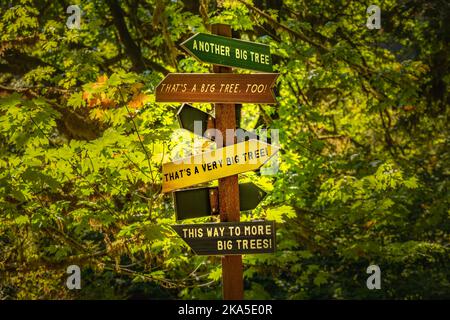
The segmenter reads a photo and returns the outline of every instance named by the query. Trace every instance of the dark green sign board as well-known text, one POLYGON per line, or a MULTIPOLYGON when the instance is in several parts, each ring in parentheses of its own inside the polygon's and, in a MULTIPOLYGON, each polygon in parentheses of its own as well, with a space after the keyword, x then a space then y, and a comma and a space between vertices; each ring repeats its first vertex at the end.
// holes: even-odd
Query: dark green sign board
MULTIPOLYGON (((189 189, 173 192, 174 201, 175 205, 176 219, 179 220, 202 217, 219 214, 218 208, 215 208, 217 203, 218 189, 217 187, 207 187, 205 188, 197 188, 189 189)), ((239 185, 240 211, 254 210, 267 194, 253 183, 244 183, 239 185)))
POLYGON ((192 249, 198 255, 224 255, 243 254, 274 253, 276 245, 275 223, 272 221, 253 221, 251 222, 227 222, 199 224, 183 224, 171 226, 175 231, 192 249))
POLYGON ((226 66, 241 68, 264 72, 272 72, 272 61, 270 51, 270 47, 267 45, 209 34, 202 33, 198 33, 193 36, 181 44, 188 52, 199 60, 203 62, 226 66))
MULTIPOLYGON (((195 134, 214 140, 214 136, 205 136, 205 133, 208 128, 208 121, 215 121, 214 117, 190 105, 191 104, 184 103, 177 112, 177 116, 179 123, 182 128, 187 130, 195 134), (195 130, 195 122, 198 122, 199 129, 195 130)), ((252 139, 257 140, 261 140, 260 136, 257 135, 249 131, 242 129, 237 129, 237 143, 250 140, 252 139)), ((270 137, 263 141, 269 144, 271 143, 270 137)))
POLYGON ((184 103, 180 108, 177 113, 177 118, 181 128, 185 129, 191 132, 199 135, 204 136, 205 132, 208 128, 208 120, 212 120, 214 119, 211 115, 196 108, 188 104, 184 103), (201 130, 195 131, 195 122, 201 123, 201 130))

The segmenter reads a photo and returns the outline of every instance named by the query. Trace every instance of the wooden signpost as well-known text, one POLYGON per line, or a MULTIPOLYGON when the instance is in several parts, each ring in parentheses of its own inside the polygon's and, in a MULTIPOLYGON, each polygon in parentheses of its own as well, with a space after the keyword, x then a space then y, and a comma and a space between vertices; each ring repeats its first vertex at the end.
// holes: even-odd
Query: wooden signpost
POLYGON ((193 36, 181 44, 181 46, 200 61, 220 65, 247 69, 265 72, 272 72, 272 61, 270 53, 270 47, 267 45, 210 34, 198 33, 193 36))
POLYGON ((202 73, 169 73, 157 86, 155 92, 155 98, 156 102, 200 102, 223 103, 246 103, 275 104, 276 100, 272 88, 278 75, 277 73, 239 74, 226 74, 212 73, 208 74, 202 73))
POLYGON ((162 192, 167 192, 218 179, 249 171, 257 170, 273 156, 278 151, 277 147, 255 140, 251 140, 231 145, 208 152, 182 159, 175 162, 164 163, 162 168, 163 182, 162 192))
POLYGON ((273 221, 255 221, 251 222, 227 222, 199 224, 184 224, 171 226, 177 233, 192 249, 198 255, 233 255, 263 253, 271 253, 275 251, 275 225, 273 221))
MULTIPOLYGON (((240 205, 238 181, 238 174, 225 178, 219 179, 219 210, 221 222, 240 222, 240 205)), ((238 255, 234 256, 222 256, 222 272, 223 298, 226 300, 242 300, 244 291, 243 288, 243 271, 242 256, 238 255)), ((223 140, 224 145, 230 141, 227 137, 227 129, 234 129, 237 127, 236 122, 236 109, 234 104, 215 104, 215 111, 216 119, 215 124, 217 129, 224 133, 223 140)), ((231 37, 231 27, 226 25, 218 24, 212 26, 212 33, 227 37, 231 37)), ((232 73, 232 68, 217 66, 213 66, 213 71, 219 73, 232 73)))
POLYGON ((219 213, 221 223, 186 225, 174 225, 173 228, 198 255, 222 255, 222 273, 223 297, 227 300, 243 300, 243 267, 241 254, 275 252, 275 226, 273 222, 260 221, 256 222, 240 222, 240 211, 254 209, 266 194, 252 183, 238 185, 238 173, 256 170, 269 160, 279 149, 275 146, 257 140, 258 136, 251 134, 241 136, 236 140, 236 104, 244 103, 263 104, 275 104, 276 100, 272 89, 278 76, 277 73, 233 74, 231 66, 265 72, 272 72, 272 63, 269 46, 231 38, 231 29, 229 25, 216 24, 212 26, 212 35, 200 33, 185 41, 182 45, 188 52, 203 62, 213 63, 213 74, 186 74, 176 73, 168 74, 155 89, 155 102, 198 102, 215 103, 215 119, 207 114, 185 104, 177 114, 182 127, 195 133, 203 135, 207 129, 214 128, 222 134, 214 137, 216 144, 222 148, 162 165, 163 193, 218 179, 218 187, 198 188, 174 192, 177 220, 206 216, 219 213), (201 133, 194 132, 194 121, 201 121, 202 127, 201 133))
MULTIPOLYGON (((218 203, 218 187, 205 187, 203 188, 195 188, 178 191, 173 192, 174 201, 175 207, 176 219, 179 220, 202 217, 219 214, 218 203)), ((244 183, 239 185, 240 211, 254 210, 267 194, 253 183, 244 183)))

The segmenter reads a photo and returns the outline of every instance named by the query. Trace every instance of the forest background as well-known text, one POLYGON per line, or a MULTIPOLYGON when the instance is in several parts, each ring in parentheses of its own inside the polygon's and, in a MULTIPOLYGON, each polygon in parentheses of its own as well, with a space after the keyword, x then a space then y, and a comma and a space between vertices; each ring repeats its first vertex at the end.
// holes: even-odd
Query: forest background
MULTIPOLYGON (((212 23, 231 24, 233 37, 270 45, 275 71, 281 73, 275 87, 278 105, 243 104, 240 114, 240 127, 247 129, 278 129, 280 134, 280 167, 275 175, 242 174, 240 182, 252 181, 269 193, 257 209, 242 213, 242 220, 267 219, 277 222, 277 253, 244 256, 245 299, 366 299, 379 298, 412 299, 450 298, 449 271, 449 137, 448 116, 450 2, 443 0, 428 1, 242 0, 226 1, 192 0, 88 0, 74 1, 30 0, 0 0, 0 299, 221 299, 221 257, 197 257, 169 226, 176 223, 172 197, 161 193, 161 166, 177 148, 191 146, 192 134, 181 133, 175 116, 180 104, 155 103, 154 88, 168 72, 211 72, 211 66, 197 61, 182 50, 179 44, 197 32, 208 32, 212 23), (381 268, 382 290, 368 290, 366 268, 374 263, 381 268), (68 265, 79 265, 82 271, 82 290, 67 290, 68 265), (369 29, 366 25, 370 4, 381 8, 381 29, 369 29), (78 5, 82 11, 80 29, 67 27, 69 5, 78 5)), ((212 104, 195 104, 197 108, 213 113, 212 104)))

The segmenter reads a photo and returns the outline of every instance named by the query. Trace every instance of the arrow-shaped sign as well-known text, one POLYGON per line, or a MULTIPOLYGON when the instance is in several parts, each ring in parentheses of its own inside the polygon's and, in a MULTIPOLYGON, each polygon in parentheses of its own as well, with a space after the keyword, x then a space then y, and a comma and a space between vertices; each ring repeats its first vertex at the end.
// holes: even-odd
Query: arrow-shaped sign
POLYGON ((241 74, 195 73, 169 73, 157 86, 155 92, 155 98, 156 102, 196 102, 219 103, 248 103, 275 104, 276 100, 272 88, 279 74, 275 73, 241 74))
POLYGON ((256 221, 252 222, 230 222, 197 224, 184 224, 171 226, 176 232, 192 249, 198 255, 225 255, 242 254, 271 253, 275 251, 276 244, 275 233, 275 225, 273 221, 256 221))
MULTIPOLYGON (((219 214, 218 205, 218 187, 206 187, 204 188, 196 188, 177 191, 173 193, 175 206, 176 220, 181 220, 193 218, 196 218, 219 214)), ((244 183, 239 185, 240 212, 241 211, 253 210, 263 199, 266 195, 266 192, 265 192, 253 183, 244 183)))
POLYGON ((267 45, 209 34, 202 33, 198 33, 193 36, 181 44, 183 48, 200 61, 214 64, 241 68, 265 72, 272 72, 272 62, 270 52, 270 47, 267 45))
MULTIPOLYGON (((214 117, 186 103, 184 103, 180 108, 177 113, 177 117, 181 127, 193 133, 206 138, 214 140, 214 136, 205 135, 206 130, 210 129, 215 127, 215 121, 214 117), (195 122, 198 122, 197 127, 195 122)), ((236 130, 236 135, 237 143, 253 139, 258 140, 262 140, 259 136, 251 132, 240 128, 236 130)), ((271 142, 270 137, 263 141, 270 144, 271 142)))
POLYGON ((180 108, 177 113, 177 118, 179 123, 182 128, 187 130, 195 134, 202 136, 206 138, 204 134, 207 129, 215 127, 214 122, 214 117, 213 117, 207 113, 200 110, 188 104, 184 103, 180 108), (200 130, 195 130, 195 122, 201 123, 200 130))
POLYGON ((279 148, 256 140, 250 140, 236 144, 231 145, 208 152, 186 158, 173 162, 163 164, 162 171, 163 187, 161 192, 167 192, 225 177, 249 171, 257 170, 273 156, 277 152, 279 148))

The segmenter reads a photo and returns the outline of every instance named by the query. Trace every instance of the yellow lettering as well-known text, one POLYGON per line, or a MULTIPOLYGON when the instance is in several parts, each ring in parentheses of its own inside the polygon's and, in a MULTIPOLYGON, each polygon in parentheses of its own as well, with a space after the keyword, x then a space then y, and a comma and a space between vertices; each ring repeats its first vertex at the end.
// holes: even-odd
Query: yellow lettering
POLYGON ((258 228, 258 235, 263 235, 264 233, 263 227, 265 227, 263 225, 259 225, 258 228))

